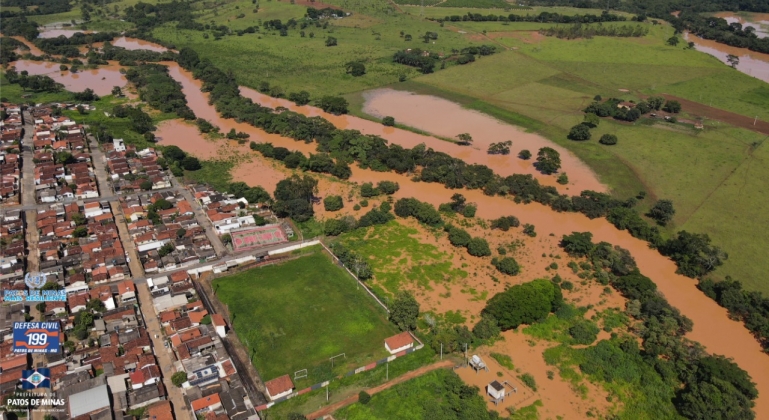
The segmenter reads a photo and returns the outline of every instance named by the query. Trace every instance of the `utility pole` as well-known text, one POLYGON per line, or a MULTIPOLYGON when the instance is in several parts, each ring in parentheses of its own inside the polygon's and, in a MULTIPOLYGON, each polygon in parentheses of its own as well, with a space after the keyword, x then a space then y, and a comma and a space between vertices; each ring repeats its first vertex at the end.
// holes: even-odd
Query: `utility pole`
POLYGON ((468 343, 465 343, 465 351, 466 367, 469 364, 468 361, 467 355, 468 343))
POLYGON ((441 343, 440 354, 440 358, 442 361, 442 355, 443 351, 442 353, 443 347, 443 343, 441 343))
POLYGON ((389 359, 388 362, 386 364, 386 381, 389 381, 389 359))

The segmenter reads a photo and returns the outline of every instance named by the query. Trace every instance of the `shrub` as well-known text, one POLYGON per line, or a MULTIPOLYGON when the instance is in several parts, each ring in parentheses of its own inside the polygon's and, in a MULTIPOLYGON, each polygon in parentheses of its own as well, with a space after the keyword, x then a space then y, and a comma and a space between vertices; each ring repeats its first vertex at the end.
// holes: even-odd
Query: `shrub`
POLYGON ((469 205, 465 206, 462 212, 463 216, 467 218, 471 218, 475 216, 477 209, 477 207, 473 205, 469 205))
POLYGON ((606 145, 613 145, 617 144, 618 139, 616 135, 610 134, 603 134, 599 140, 599 143, 606 145))
POLYGON ((341 196, 335 195, 331 196, 327 196, 323 201, 325 211, 337 211, 343 209, 343 200, 341 196))
POLYGON ((473 328, 472 332, 475 337, 480 340, 487 340, 495 337, 499 335, 500 329, 497 320, 493 316, 489 315, 484 315, 481 319, 473 328))
POLYGON ((580 322, 568 329, 570 335, 576 344, 580 344, 587 345, 592 344, 596 340, 599 329, 596 325, 591 322, 586 321, 580 322))
POLYGON ((491 256, 491 251, 488 242, 482 238, 477 237, 470 240, 467 246, 468 253, 473 256, 480 257, 487 256, 491 256))
POLYGON ((523 233, 531 237, 536 237, 537 235, 535 230, 535 226, 531 224, 525 224, 524 227, 523 233))
POLYGON ((389 181, 380 181, 377 185, 376 189, 383 193, 387 195, 391 195, 399 190, 399 185, 397 182, 389 181))
POLYGON ((376 188, 374 188, 373 183, 364 183, 361 187, 361 196, 366 198, 373 197, 380 195, 382 193, 376 188))
POLYGON ((531 152, 529 150, 523 149, 525 150, 521 150, 518 155, 521 159, 525 160, 529 160, 532 156, 531 152))
POLYGON ((517 377, 521 380, 522 384, 523 383, 531 389, 536 392, 537 391, 537 387, 536 382, 534 378, 531 374, 527 373, 522 374, 517 377))
POLYGON ((567 175, 566 173, 561 173, 557 179, 557 182, 562 185, 564 185, 568 184, 569 180, 567 175))
POLYGON ((572 127, 567 137, 572 140, 579 141, 583 141, 591 139, 591 134, 588 126, 584 124, 579 124, 572 127))
POLYGON ((573 283, 569 281, 565 281, 561 283, 561 288, 565 290, 569 291, 573 290, 573 283))
POLYGON ((360 403, 365 405, 368 404, 371 399, 371 395, 364 391, 360 391, 358 397, 359 397, 359 401, 360 403))
POLYGON ((382 124, 385 126, 395 126, 395 121, 394 117, 390 116, 387 116, 382 119, 382 124))
POLYGON ((500 259, 496 258, 492 259, 492 265, 499 271, 505 274, 511 275, 513 276, 519 274, 520 270, 520 266, 514 258, 510 257, 506 257, 500 259))
POLYGON ((465 247, 469 244, 472 239, 471 235, 466 231, 462 229, 451 226, 447 226, 447 230, 449 234, 448 238, 451 244, 458 247, 460 246, 465 247))
POLYGON ((491 229, 499 229, 503 231, 508 231, 512 227, 519 227, 520 223, 518 219, 514 216, 504 216, 497 219, 491 220, 491 229))

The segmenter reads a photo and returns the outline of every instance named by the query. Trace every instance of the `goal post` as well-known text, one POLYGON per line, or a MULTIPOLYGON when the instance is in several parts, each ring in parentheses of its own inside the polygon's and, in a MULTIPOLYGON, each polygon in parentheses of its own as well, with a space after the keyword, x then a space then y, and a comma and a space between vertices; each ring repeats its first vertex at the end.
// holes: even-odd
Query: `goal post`
POLYGON ((307 371, 308 373, 307 369, 303 369, 296 371, 294 374, 294 380, 305 378, 308 376, 307 371))

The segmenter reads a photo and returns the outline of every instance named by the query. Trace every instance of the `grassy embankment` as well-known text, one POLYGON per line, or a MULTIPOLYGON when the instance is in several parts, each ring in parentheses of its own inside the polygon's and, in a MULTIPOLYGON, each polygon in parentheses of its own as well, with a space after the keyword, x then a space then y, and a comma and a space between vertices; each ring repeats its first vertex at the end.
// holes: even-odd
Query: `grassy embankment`
POLYGON ((297 382, 297 389, 325 380, 388 355, 383 346, 383 340, 396 333, 395 327, 387 321, 385 311, 361 288, 357 288, 354 279, 341 268, 333 264, 329 256, 318 247, 314 252, 299 259, 272 266, 254 269, 214 280, 213 287, 217 297, 228 306, 234 329, 253 357, 253 362, 265 381, 303 369, 308 369, 308 377, 297 382), (343 353, 347 356, 337 358, 333 370, 329 358, 343 353))

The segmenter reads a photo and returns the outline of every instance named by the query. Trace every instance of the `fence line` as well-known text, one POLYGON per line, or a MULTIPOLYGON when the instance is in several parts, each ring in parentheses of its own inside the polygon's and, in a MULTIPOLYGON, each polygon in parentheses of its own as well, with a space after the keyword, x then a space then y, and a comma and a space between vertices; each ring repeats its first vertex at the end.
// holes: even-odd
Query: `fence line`
POLYGON ((386 311, 389 315, 390 311, 388 308, 368 287, 353 273, 344 265, 336 255, 334 255, 332 251, 321 241, 319 242, 323 247, 331 256, 335 261, 339 263, 358 283, 361 286, 371 295, 380 306, 386 311))

